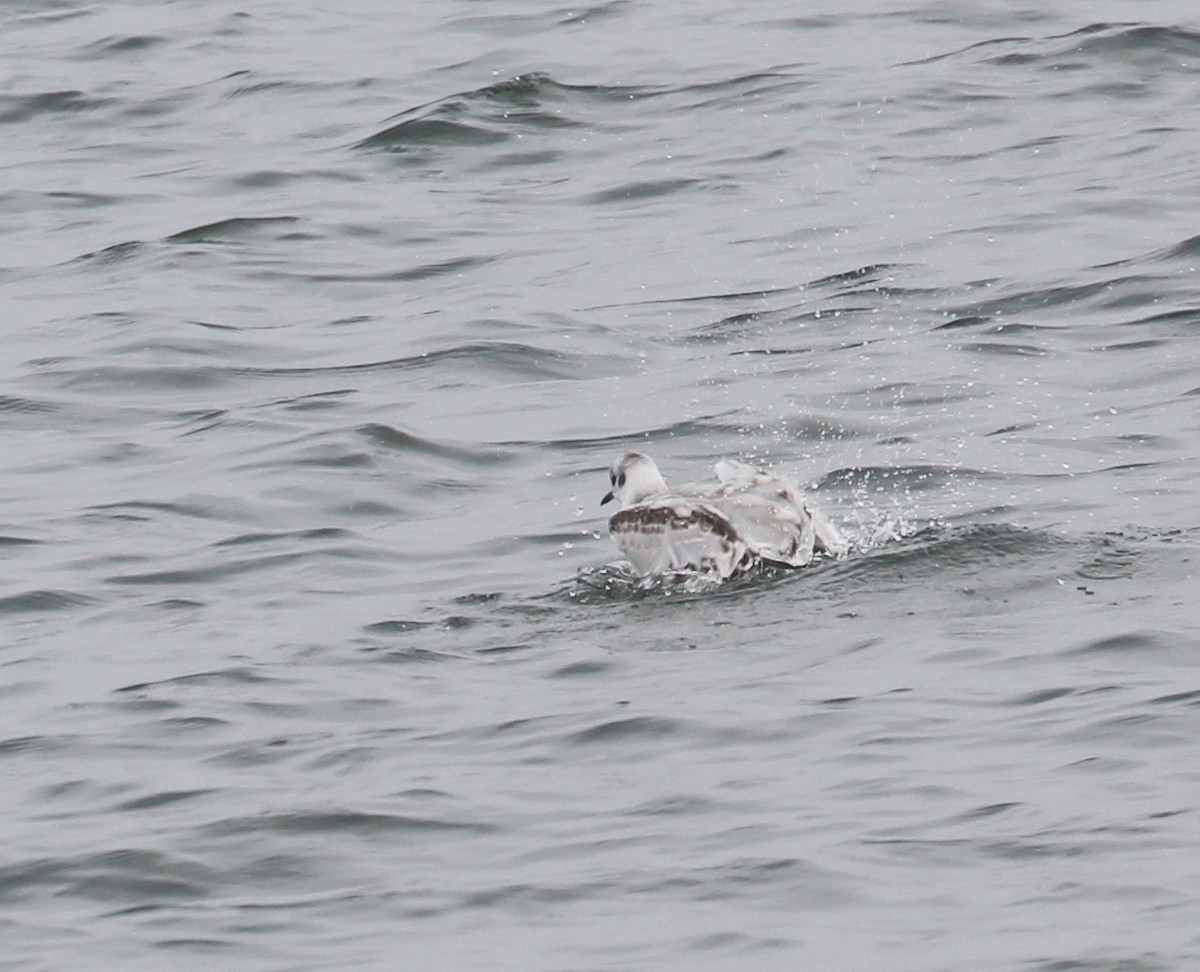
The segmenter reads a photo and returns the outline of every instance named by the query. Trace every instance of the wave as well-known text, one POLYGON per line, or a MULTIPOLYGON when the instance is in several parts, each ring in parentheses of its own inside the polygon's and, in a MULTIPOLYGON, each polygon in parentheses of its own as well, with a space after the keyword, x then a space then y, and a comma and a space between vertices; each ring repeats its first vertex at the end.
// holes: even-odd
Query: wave
POLYGON ((19 124, 44 116, 68 115, 90 113, 114 104, 114 99, 91 97, 80 90, 61 90, 26 94, 0 94, 0 124, 19 124))
POLYGON ((1078 66, 1090 59, 1099 64, 1127 64, 1170 71, 1177 70, 1186 60, 1200 58, 1200 32, 1177 26, 1096 23, 1065 33, 1045 37, 1019 36, 992 38, 949 52, 905 63, 909 65, 929 64, 949 60, 974 59, 1003 66, 1038 67, 1055 70, 1078 66))
POLYGON ((408 155, 423 159, 434 150, 445 148, 470 148, 507 142, 524 132, 542 129, 557 130, 582 124, 547 106, 554 102, 563 103, 567 94, 595 90, 561 85, 543 73, 531 73, 415 107, 399 113, 388 126, 356 143, 355 148, 368 151, 381 151, 400 156, 408 155))

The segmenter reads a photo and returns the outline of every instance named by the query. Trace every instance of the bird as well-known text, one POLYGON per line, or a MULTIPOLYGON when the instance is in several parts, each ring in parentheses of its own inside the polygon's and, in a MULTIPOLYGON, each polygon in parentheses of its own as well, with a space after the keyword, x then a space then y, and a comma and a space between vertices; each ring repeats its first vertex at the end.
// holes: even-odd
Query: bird
POLYGON ((601 506, 616 499, 621 508, 609 519, 609 531, 622 554, 642 577, 700 575, 720 580, 736 577, 762 567, 801 567, 810 564, 817 555, 840 557, 848 553, 848 545, 834 525, 807 505, 798 487, 775 474, 734 459, 721 459, 714 466, 717 483, 669 488, 653 459, 639 452, 628 452, 609 467, 611 489, 602 499, 601 506))

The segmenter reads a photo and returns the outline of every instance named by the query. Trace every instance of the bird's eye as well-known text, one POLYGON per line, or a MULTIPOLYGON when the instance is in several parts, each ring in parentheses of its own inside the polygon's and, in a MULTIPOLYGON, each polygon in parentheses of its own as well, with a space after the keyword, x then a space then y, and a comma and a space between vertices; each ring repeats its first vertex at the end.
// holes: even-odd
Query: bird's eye
POLYGON ((616 485, 616 477, 614 473, 610 473, 610 484, 614 486, 616 485))
POLYGON ((626 478, 623 472, 619 477, 617 481, 617 487, 624 487, 626 478))

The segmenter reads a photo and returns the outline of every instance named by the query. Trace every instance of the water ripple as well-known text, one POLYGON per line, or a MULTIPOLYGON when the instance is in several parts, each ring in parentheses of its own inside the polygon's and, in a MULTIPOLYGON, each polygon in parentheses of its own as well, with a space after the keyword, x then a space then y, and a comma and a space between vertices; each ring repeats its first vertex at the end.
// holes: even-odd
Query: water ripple
POLYGON ((1200 33, 1167 3, 1145 2, 1119 20, 1069 5, 858 8, 792 17, 735 4, 407 5, 400 14, 299 3, 284 11, 18 2, 1 11, 5 339, 1 687, 3 961, 17 968, 200 966, 357 968, 505 964, 590 968, 707 965, 913 967, 1193 969, 1194 741, 1200 733, 1196 610, 1200 289, 1196 269, 1194 100, 1200 33), (634 447, 693 478, 733 455, 797 474, 852 541, 850 556, 707 588, 645 582, 617 561, 598 502, 612 457, 634 447))

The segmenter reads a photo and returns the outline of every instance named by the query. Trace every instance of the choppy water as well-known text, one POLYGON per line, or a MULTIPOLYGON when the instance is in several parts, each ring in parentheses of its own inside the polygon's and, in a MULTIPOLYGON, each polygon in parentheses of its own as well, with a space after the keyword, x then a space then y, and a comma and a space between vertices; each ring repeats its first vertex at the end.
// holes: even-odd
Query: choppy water
POLYGON ((0 967, 7 969, 600 969, 1193 970, 1200 961, 1200 587, 1200 230, 1197 183, 1200 22, 1191 3, 871 3, 805 11, 721 3, 204 4, 87 4, 25 0, 0 12, 0 299, 3 309, 0 716, 0 967), (847 560, 694 597, 632 591, 621 580, 598 506, 608 462, 629 446, 647 450, 674 480, 698 478, 718 455, 758 459, 801 477, 858 548, 847 560))

